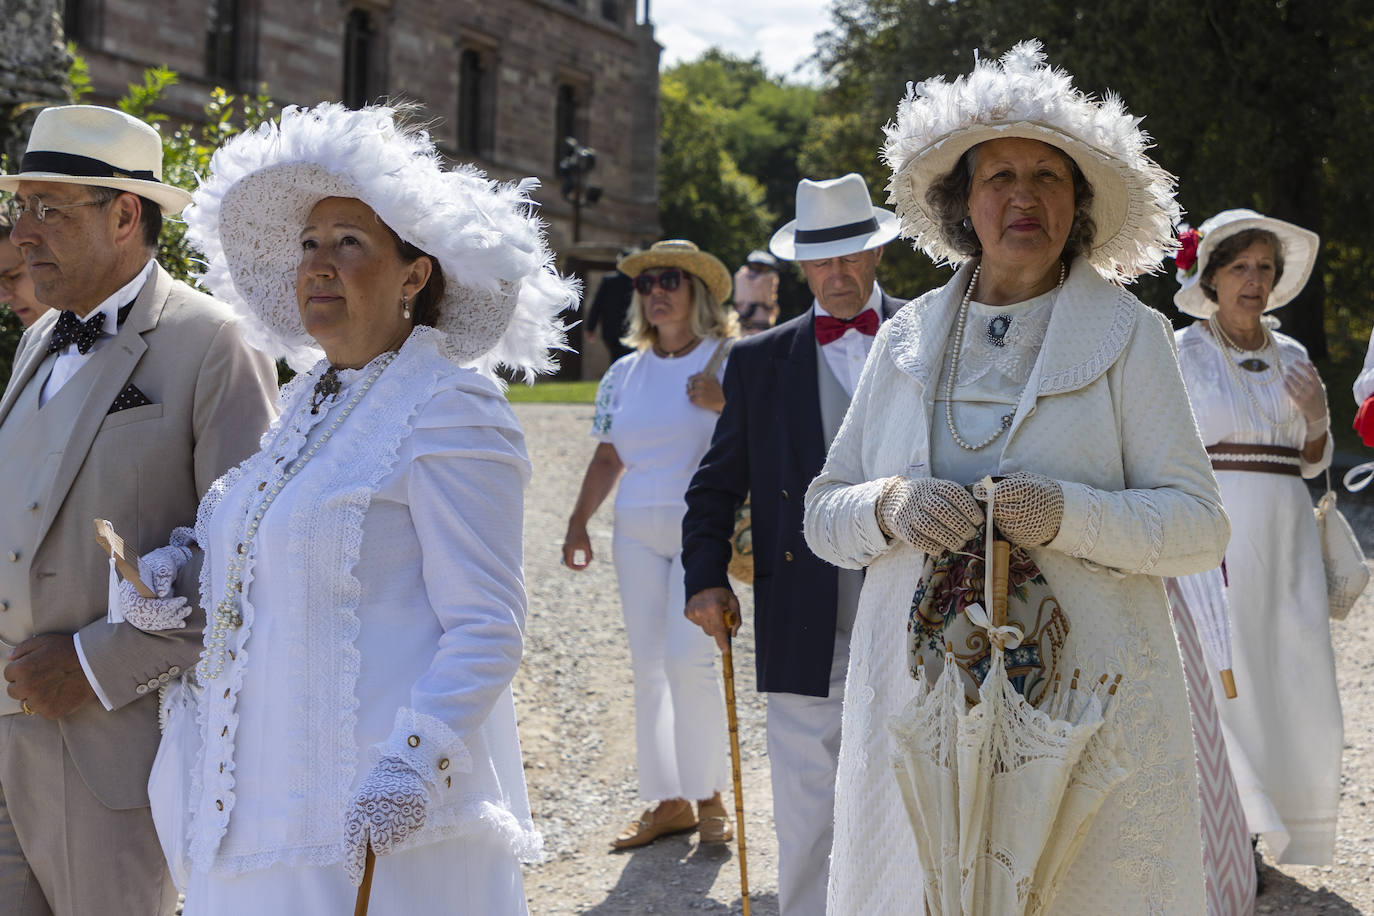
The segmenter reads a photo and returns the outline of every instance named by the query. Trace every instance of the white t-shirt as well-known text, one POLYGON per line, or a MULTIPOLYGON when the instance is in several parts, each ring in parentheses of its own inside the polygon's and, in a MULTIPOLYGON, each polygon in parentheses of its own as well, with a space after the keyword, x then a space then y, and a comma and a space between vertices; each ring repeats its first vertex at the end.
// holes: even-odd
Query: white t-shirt
MULTIPOLYGON (((690 403, 686 392, 689 377, 702 371, 722 342, 708 338, 683 357, 661 358, 650 349, 636 351, 616 361, 603 376, 598 388, 591 434, 600 441, 612 444, 625 467, 615 499, 616 508, 684 506, 686 489, 710 443, 718 414, 690 403)), ((723 378, 723 361, 716 376, 723 378)))

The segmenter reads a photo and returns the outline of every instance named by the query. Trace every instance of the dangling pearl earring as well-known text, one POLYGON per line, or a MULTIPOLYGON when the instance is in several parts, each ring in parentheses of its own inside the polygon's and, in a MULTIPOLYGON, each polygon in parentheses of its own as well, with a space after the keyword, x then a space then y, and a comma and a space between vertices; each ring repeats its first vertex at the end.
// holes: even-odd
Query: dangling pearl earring
POLYGON ((403 296, 402 298, 403 314, 403 318, 407 320, 411 319, 411 310, 409 305, 408 298, 403 296))

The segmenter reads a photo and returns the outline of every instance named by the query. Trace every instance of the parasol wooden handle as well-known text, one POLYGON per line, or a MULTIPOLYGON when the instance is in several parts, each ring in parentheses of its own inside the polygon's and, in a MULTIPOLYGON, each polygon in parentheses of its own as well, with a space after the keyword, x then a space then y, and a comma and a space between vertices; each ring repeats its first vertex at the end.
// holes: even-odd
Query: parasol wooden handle
POLYGON ((725 612, 726 642, 723 652, 724 686, 727 709, 736 818, 736 833, 739 855, 743 916, 750 916, 750 908, 747 875, 747 857, 742 789, 741 761, 734 684, 734 675, 730 633, 739 622, 738 611, 732 608, 725 612))
POLYGON ((363 876, 356 897, 354 916, 367 916, 370 902, 370 895, 376 857, 369 841, 366 852, 363 876))
POLYGON ((994 627, 1006 626, 1009 586, 1009 567, 1010 543, 1001 539, 993 541, 992 547, 991 594, 988 598, 991 609, 991 620, 994 627))
POLYGON ((1226 697, 1232 699, 1238 696, 1232 669, 1228 668, 1219 671, 1226 697))
POLYGON ((139 573, 137 553, 116 533, 111 522, 105 519, 95 518, 94 523, 96 540, 109 556, 114 558, 116 569, 123 578, 131 584, 143 598, 157 598, 156 592, 142 581, 139 573))

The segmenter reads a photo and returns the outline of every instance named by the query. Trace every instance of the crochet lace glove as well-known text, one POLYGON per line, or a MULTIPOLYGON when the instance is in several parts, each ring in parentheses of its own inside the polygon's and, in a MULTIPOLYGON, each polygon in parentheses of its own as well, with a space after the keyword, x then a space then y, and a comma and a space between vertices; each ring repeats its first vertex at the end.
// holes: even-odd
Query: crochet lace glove
POLYGON ((345 862, 348 876, 354 887, 361 885, 369 842, 375 855, 387 855, 402 839, 424 826, 430 794, 422 777, 404 761, 389 757, 380 760, 359 787, 352 800, 345 827, 345 862))
POLYGON ((877 502, 876 511, 880 528, 888 538, 895 537, 928 554, 936 555, 958 549, 976 534, 977 527, 984 521, 984 512, 966 489, 951 481, 935 478, 914 478, 892 477, 885 484, 877 502))
POLYGON ((156 598, 143 598, 128 581, 119 582, 118 595, 121 610, 126 621, 143 631, 154 631, 185 628, 185 619, 191 611, 187 598, 172 596, 171 589, 177 575, 191 557, 190 545, 194 543, 194 535, 189 528, 179 528, 172 531, 171 544, 150 552, 139 559, 139 577, 157 594, 156 598))
POLYGON ((994 495, 994 526, 1013 544, 1024 547, 1038 547, 1049 543, 1058 533, 1063 519, 1064 501, 1062 488, 1057 481, 1037 474, 1018 472, 1005 478, 996 484, 994 495))

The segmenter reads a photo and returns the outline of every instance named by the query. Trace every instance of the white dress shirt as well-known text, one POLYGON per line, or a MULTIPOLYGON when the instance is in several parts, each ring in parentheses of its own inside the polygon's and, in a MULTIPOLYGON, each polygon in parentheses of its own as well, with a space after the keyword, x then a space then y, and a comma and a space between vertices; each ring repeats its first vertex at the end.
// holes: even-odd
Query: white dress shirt
POLYGON ((98 315, 104 318, 104 328, 102 334, 84 355, 75 344, 68 344, 58 355, 40 393, 40 406, 45 405, 80 369, 89 360, 90 356, 104 346, 118 331, 117 316, 119 309, 135 300, 152 273, 155 261, 151 258, 134 278, 105 300, 83 319, 89 321, 98 315))
MULTIPOLYGON (((852 397, 875 336, 866 335, 855 329, 848 329, 840 338, 821 346, 821 351, 834 375, 847 394, 852 397)), ((875 282, 864 308, 876 311, 881 325, 883 318, 881 306, 883 295, 879 285, 875 282)), ((813 300, 814 315, 831 315, 817 300, 813 300)))

